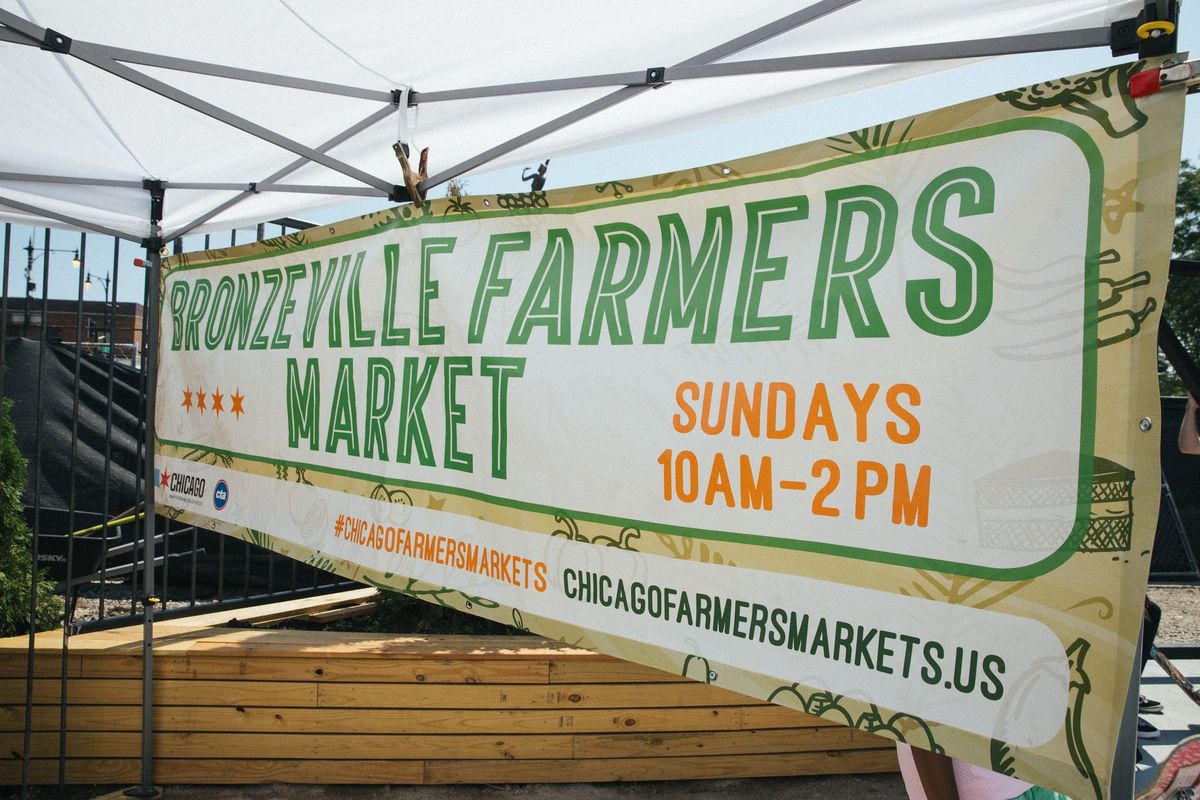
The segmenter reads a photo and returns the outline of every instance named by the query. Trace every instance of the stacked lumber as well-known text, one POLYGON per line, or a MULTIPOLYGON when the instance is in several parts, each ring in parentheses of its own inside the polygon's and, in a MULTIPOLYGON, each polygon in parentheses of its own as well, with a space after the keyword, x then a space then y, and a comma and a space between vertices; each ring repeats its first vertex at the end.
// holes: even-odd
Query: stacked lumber
MULTIPOLYGON (((760 703, 722 689, 539 638, 523 637, 399 636, 241 628, 197 628, 155 625, 153 727, 155 783, 385 783, 408 784, 574 782, 741 777, 895 771, 894 746, 888 741, 781 707, 760 703)), ((69 783, 137 783, 141 774, 142 628, 134 627, 72 636, 67 657, 66 778, 69 783)), ((58 633, 37 636, 32 697, 31 779, 38 784, 58 781, 62 651, 58 633)), ((0 784, 20 783, 24 741, 27 638, 0 640, 0 734, 8 757, 0 768, 0 784)))

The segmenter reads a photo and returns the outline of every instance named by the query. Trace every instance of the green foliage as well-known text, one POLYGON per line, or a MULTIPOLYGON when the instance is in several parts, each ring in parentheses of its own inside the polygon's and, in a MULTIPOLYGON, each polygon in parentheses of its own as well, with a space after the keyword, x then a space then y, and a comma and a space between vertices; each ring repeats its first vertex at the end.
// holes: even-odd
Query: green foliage
MULTIPOLYGON (((1200 167, 1185 159, 1181 164, 1176 199, 1176 225, 1172 251, 1179 258, 1200 260, 1200 167)), ((1196 358, 1200 353, 1200 278, 1173 276, 1169 278, 1163 315, 1187 350, 1196 358)), ((1160 392, 1164 395, 1178 396, 1187 394, 1180 380, 1160 354, 1159 362, 1160 392)))
POLYGON ((381 591, 378 609, 371 619, 381 632, 470 635, 515 635, 521 633, 514 628, 446 606, 437 605, 396 592, 381 591))
POLYGON ((393 634, 457 635, 499 636, 523 634, 518 629, 449 607, 414 598, 402 593, 380 588, 377 609, 368 616, 350 618, 328 624, 321 624, 298 620, 289 621, 287 627, 303 629, 316 629, 393 634))
MULTIPOLYGON (((26 462, 17 449, 14 428, 10 418, 11 401, 5 400, 0 406, 0 637, 8 637, 27 632, 29 627, 29 592, 31 573, 31 535, 23 516, 21 498, 26 482, 26 462)), ((44 630, 58 627, 63 609, 61 598, 53 594, 53 583, 39 579, 38 588, 37 629, 44 630)))

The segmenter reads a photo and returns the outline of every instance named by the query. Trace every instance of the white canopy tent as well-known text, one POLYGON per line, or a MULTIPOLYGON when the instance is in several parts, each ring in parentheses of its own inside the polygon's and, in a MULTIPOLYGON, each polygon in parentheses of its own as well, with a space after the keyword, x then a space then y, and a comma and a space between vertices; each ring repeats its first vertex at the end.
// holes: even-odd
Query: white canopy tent
POLYGON ((820 0, 789 9, 767 1, 649 4, 627 0, 582 5, 537 1, 500 5, 364 2, 350 6, 300 0, 267 3, 95 2, 82 5, 55 0, 3 0, 0 4, 0 61, 8 78, 0 86, 0 220, 100 231, 139 241, 152 235, 149 187, 168 189, 159 232, 165 242, 187 233, 236 227, 342 201, 348 196, 409 199, 392 146, 397 139, 434 150, 427 189, 460 174, 590 149, 824 99, 945 69, 969 59, 1009 53, 1109 46, 1114 23, 1150 12, 1140 0, 979 0, 968 5, 950 0, 820 0))
MULTIPOLYGON (((411 200, 392 146, 397 140, 433 150, 433 165, 422 191, 463 175, 793 107, 949 69, 968 60, 1017 53, 1096 47, 1104 53, 1170 52, 1174 37, 1138 42, 1138 23, 1170 17, 1176 3, 1158 0, 803 0, 790 8, 768 0, 690 0, 686 3, 648 3, 642 0, 572 3, 535 0, 497 4, 361 0, 350 5, 306 0, 184 2, 180 0, 0 0, 0 221, 95 231, 143 243, 151 253, 144 328, 156 330, 158 254, 162 245, 190 233, 234 228, 360 197, 411 200)), ((144 341, 146 451, 154 449, 156 343, 144 341)), ((152 649, 144 660, 143 790, 150 787, 152 649)), ((154 591, 154 520, 145 515, 146 593, 154 591)), ((144 486, 154 485, 153 461, 147 458, 144 486)), ((149 640, 154 609, 144 608, 149 640)))

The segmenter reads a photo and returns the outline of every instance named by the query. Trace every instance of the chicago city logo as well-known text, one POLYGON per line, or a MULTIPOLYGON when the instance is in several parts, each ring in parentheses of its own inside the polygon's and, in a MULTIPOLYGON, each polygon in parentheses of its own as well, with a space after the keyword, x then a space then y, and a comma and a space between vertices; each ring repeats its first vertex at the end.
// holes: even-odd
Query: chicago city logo
POLYGON ((193 498, 201 498, 205 495, 206 480, 202 477, 184 473, 177 471, 155 470, 160 487, 166 489, 173 494, 193 498))

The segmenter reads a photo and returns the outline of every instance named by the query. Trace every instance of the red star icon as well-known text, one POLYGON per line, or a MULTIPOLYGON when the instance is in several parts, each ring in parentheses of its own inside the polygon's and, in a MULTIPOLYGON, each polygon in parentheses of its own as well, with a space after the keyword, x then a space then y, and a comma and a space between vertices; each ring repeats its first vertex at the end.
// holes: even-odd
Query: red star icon
POLYGON ((244 395, 240 394, 240 386, 231 397, 232 405, 230 411, 240 420, 240 415, 245 413, 244 407, 243 405, 244 395))
POLYGON ((201 390, 198 390, 198 408, 202 414, 206 409, 205 401, 206 397, 206 393, 201 390))
POLYGON ((224 395, 220 393, 219 388, 212 394, 213 405, 212 410, 219 416, 224 410, 223 403, 224 395))
POLYGON ((184 399, 182 405, 187 411, 189 414, 192 407, 193 394, 189 387, 183 391, 184 399))
POLYGON ((162 488, 168 488, 170 475, 166 470, 162 470, 160 474, 160 483, 162 488))

